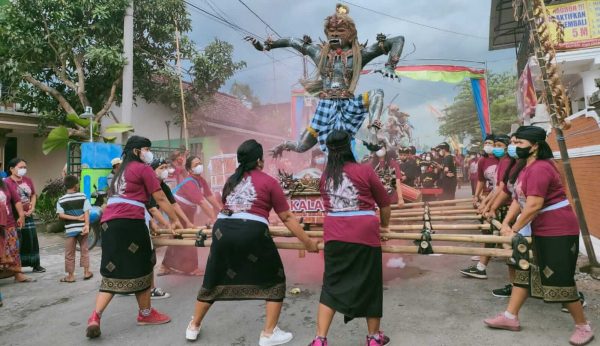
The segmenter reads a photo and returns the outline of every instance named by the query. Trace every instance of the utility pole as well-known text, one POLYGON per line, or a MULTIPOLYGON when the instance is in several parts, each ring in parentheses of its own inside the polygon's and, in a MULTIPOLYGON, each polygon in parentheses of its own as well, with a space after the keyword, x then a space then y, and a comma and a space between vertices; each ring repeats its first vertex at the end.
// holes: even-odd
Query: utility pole
MULTIPOLYGON (((122 114, 121 117, 121 122, 125 124, 132 124, 133 98, 133 39, 134 13, 133 0, 130 0, 128 7, 126 8, 124 20, 124 28, 123 45, 124 57, 126 61, 123 70, 122 100, 121 107, 122 114)), ((127 141, 129 134, 128 132, 123 132, 122 137, 122 141, 123 145, 127 141)))
MULTIPOLYGON (((565 124, 565 118, 569 115, 568 101, 556 68, 556 56, 554 44, 546 33, 550 28, 550 20, 543 0, 524 0, 525 17, 528 22, 534 46, 534 52, 541 70, 544 88, 544 95, 552 121, 552 125, 554 129, 564 171, 568 187, 571 194, 574 209, 577 216, 581 232, 581 236, 588 256, 589 265, 579 269, 589 272, 593 278, 600 279, 600 266, 597 260, 585 216, 574 177, 562 128, 565 124)), ((561 37, 560 32, 557 37, 561 37)))
POLYGON ((178 24, 175 19, 176 49, 177 58, 176 62, 178 74, 180 94, 182 113, 182 118, 184 141, 186 150, 189 150, 189 138, 188 131, 186 110, 185 103, 185 98, 182 77, 181 59, 180 48, 180 34, 178 28, 178 24))

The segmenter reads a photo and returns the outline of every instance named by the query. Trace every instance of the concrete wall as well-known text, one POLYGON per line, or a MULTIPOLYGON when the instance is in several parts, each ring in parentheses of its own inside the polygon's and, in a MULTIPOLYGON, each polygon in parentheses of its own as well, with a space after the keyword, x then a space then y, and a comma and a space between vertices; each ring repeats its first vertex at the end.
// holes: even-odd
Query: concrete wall
MULTIPOLYGON (((167 140, 167 129, 165 121, 171 121, 169 131, 171 139, 180 139, 181 127, 174 124, 173 117, 173 111, 161 104, 153 103, 149 103, 142 99, 138 99, 133 107, 132 124, 135 130, 134 134, 146 137, 153 141, 160 140, 167 140)), ((116 104, 111 109, 119 120, 121 117, 121 109, 116 104)), ((104 127, 115 122, 112 119, 105 117, 103 123, 104 127)), ((120 141, 120 135, 117 141, 120 141)))
POLYGON ((47 180, 61 177, 62 170, 67 160, 67 153, 66 149, 55 150, 45 156, 42 151, 42 144, 45 138, 36 137, 32 134, 12 134, 7 137, 17 137, 17 156, 27 161, 28 169, 27 175, 32 179, 39 194, 44 186, 47 180))

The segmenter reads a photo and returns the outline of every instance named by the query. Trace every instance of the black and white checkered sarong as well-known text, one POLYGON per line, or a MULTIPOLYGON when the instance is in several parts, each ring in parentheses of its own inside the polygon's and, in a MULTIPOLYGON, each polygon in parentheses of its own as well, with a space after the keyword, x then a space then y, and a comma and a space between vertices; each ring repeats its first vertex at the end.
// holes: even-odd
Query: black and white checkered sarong
POLYGON ((326 152, 326 140, 328 135, 334 130, 344 130, 354 136, 361 127, 364 120, 368 113, 368 105, 365 105, 362 94, 351 99, 321 99, 318 104, 313 118, 310 127, 318 132, 318 140, 321 150, 326 152))

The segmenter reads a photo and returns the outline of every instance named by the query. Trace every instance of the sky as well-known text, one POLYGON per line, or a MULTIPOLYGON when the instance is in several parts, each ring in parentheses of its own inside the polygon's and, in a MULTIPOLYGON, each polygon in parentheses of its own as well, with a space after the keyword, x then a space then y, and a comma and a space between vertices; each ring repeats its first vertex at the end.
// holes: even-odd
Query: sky
MULTIPOLYGON (((488 40, 491 0, 428 0, 424 1, 402 0, 354 0, 346 3, 357 27, 359 41, 374 43, 377 33, 383 33, 389 37, 400 35, 406 37, 400 65, 443 64, 463 65, 480 68, 487 68, 491 71, 516 73, 516 61, 514 48, 488 52, 488 40), (435 61, 424 59, 441 59, 435 61)), ((302 58, 291 50, 277 49, 267 53, 258 51, 242 38, 247 35, 215 21, 205 14, 188 5, 188 9, 192 22, 192 30, 188 35, 200 49, 216 38, 227 41, 234 45, 234 59, 246 61, 247 67, 235 74, 221 90, 227 93, 234 81, 250 85, 263 104, 289 102, 291 90, 299 87, 298 81, 302 76, 302 58)), ((217 13, 243 29, 263 39, 269 35, 274 38, 311 36, 314 42, 325 38, 323 31, 323 21, 325 17, 334 13, 337 1, 314 0, 186 0, 192 4, 211 13, 217 13), (254 11, 261 19, 250 11, 254 11)), ((378 88, 384 89, 386 106, 392 99, 405 112, 411 115, 410 121, 415 128, 415 135, 424 145, 434 145, 444 140, 438 133, 438 122, 429 105, 441 110, 450 104, 458 91, 455 85, 438 82, 416 81, 404 78, 400 81, 386 80, 378 74, 361 76, 356 92, 362 92, 378 88)), ((365 69, 376 69, 388 59, 385 55, 371 62, 365 69)), ((314 70, 314 65, 309 63, 308 68, 309 76, 314 70)))

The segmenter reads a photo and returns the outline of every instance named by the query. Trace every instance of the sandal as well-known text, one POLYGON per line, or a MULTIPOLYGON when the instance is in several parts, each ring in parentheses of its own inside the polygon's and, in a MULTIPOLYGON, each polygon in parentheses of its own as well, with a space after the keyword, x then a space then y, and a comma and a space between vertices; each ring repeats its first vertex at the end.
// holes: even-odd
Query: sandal
POLYGON ((159 276, 164 276, 172 274, 172 272, 171 270, 164 267, 162 267, 157 273, 156 275, 159 276))
POLYGON ((89 276, 84 276, 83 280, 88 280, 90 279, 95 275, 92 273, 91 272, 89 276))
POLYGON ((59 282, 66 283, 73 283, 77 280, 68 280, 67 277, 64 277, 60 279, 59 282))
POLYGON ((192 276, 204 276, 205 274, 205 272, 204 271, 200 269, 197 269, 189 273, 187 273, 187 275, 192 276))
POLYGON ((36 282, 36 280, 28 277, 22 280, 16 280, 15 278, 15 283, 25 283, 36 282))

